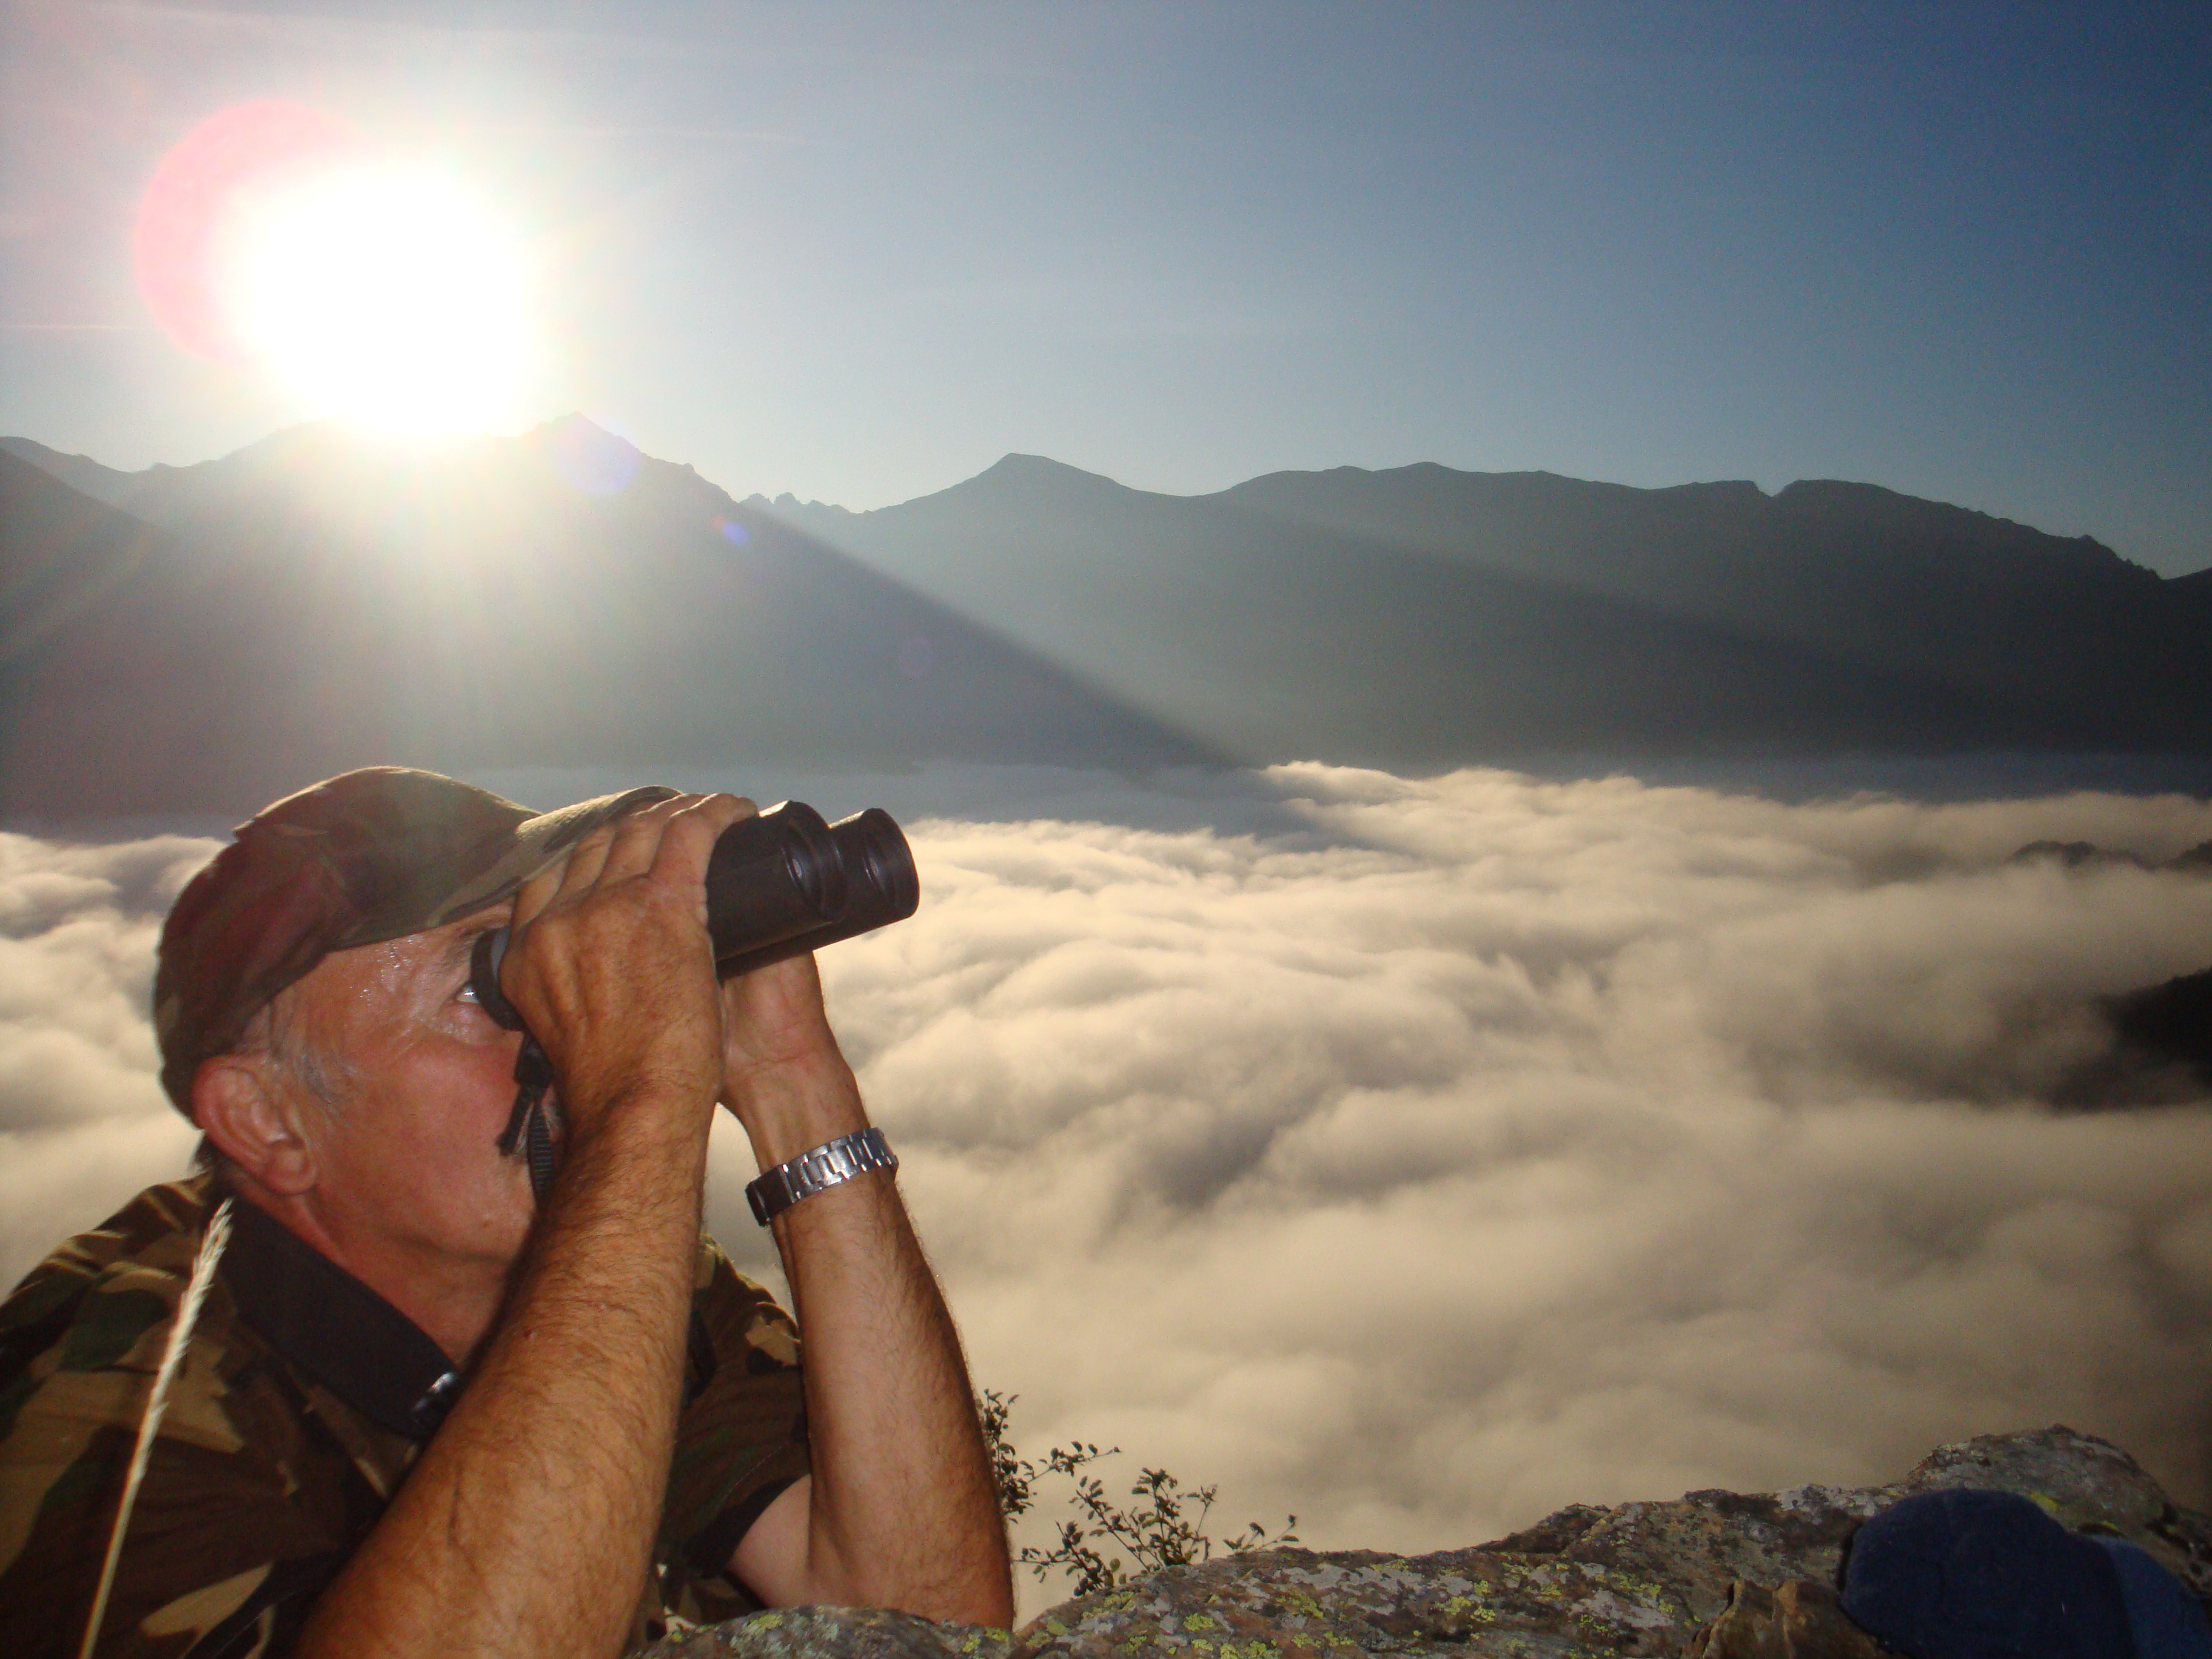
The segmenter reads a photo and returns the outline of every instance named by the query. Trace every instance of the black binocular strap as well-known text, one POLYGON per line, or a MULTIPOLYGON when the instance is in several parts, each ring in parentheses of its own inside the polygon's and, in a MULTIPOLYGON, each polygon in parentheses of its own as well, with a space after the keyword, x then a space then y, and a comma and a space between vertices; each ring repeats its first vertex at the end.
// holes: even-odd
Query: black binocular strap
POLYGON ((513 1156, 519 1139, 523 1143, 534 1199, 542 1207, 552 1182, 556 1168, 555 1151, 544 1109, 544 1097, 554 1079, 550 1060, 533 1036, 526 1034, 513 1071, 519 1089, 507 1122, 497 1143, 502 1156, 513 1156))

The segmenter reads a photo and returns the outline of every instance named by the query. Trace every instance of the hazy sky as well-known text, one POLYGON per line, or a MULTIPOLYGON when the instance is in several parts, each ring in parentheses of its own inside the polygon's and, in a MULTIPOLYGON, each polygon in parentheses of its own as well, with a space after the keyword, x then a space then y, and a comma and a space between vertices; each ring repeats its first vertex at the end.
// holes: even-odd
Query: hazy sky
POLYGON ((1768 3, 941 7, 401 3, 198 7, 9 1, 0 44, 0 428, 125 466, 206 458, 297 417, 252 381, 189 359, 149 325, 127 261, 134 204, 165 149, 206 114, 248 98, 297 100, 445 159, 516 219, 544 270, 555 353, 536 410, 586 409, 728 487, 875 506, 945 486, 1013 449, 1045 453, 1146 488, 1202 492, 1270 469, 1436 461, 1474 469, 1538 468, 1646 484, 1725 477, 1863 478, 2099 538, 2169 572, 2212 559, 2212 12, 2202 5, 1768 3))

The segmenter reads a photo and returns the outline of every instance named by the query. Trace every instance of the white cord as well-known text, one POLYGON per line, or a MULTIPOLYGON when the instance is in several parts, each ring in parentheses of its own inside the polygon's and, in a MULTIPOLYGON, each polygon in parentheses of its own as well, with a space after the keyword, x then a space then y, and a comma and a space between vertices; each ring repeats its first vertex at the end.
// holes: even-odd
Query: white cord
POLYGON ((130 1516, 148 1466, 171 1388, 230 1234, 232 1200, 226 1198, 210 1217, 141 1420, 137 1441, 78 1659, 91 1659, 109 1599, 130 1516))

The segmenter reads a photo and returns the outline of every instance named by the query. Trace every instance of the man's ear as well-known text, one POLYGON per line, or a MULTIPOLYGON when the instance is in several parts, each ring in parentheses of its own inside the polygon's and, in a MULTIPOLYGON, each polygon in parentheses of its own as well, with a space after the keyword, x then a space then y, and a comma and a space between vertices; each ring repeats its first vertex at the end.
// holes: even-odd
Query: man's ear
POLYGON ((225 1054, 203 1061, 194 1079, 192 1098, 196 1120, 209 1140, 229 1160, 270 1192, 283 1196, 299 1196, 313 1188, 318 1176, 317 1161, 289 1093, 277 1086, 258 1055, 225 1054))

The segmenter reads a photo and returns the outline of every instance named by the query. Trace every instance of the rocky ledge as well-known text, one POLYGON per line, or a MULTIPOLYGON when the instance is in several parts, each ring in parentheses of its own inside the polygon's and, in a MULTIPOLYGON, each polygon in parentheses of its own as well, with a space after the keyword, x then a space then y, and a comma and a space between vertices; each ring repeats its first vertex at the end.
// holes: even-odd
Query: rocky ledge
POLYGON ((2177 1507, 2130 1456, 2106 1442, 2057 1427, 1941 1447, 1893 1486, 1851 1490, 1809 1486, 1770 1495, 1698 1491, 1674 1501, 1565 1508, 1531 1528, 1478 1547, 1415 1557, 1279 1548, 1163 1571, 1115 1590, 1060 1605, 1016 1633, 945 1625, 875 1611, 814 1608, 769 1613, 671 1637, 647 1650, 656 1659, 1104 1659, 1179 1650, 1208 1659, 1347 1659, 1351 1654, 1510 1656, 1516 1659, 1681 1655, 1695 1644, 1700 1656, 1842 1654, 1864 1643, 1832 1609, 1844 1544, 1863 1520, 1903 1497, 1945 1487, 1990 1488, 2027 1496, 2075 1530, 2120 1535, 2143 1547, 2212 1606, 2212 1516, 2177 1507))

